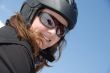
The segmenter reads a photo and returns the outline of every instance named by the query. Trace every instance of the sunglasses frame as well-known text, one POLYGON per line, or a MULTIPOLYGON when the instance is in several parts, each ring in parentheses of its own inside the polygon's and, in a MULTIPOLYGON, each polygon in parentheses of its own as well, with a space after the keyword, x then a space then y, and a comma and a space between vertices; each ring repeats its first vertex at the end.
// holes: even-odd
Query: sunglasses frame
POLYGON ((44 26, 45 26, 50 29, 56 28, 56 35, 59 37, 64 37, 67 32, 68 32, 68 28, 66 27, 61 23, 53 16, 50 14, 46 12, 39 12, 38 17, 39 15, 40 21, 44 26), (48 14, 52 19, 55 25, 54 27, 49 27, 49 25, 46 25, 42 20, 42 18, 41 18, 44 13, 48 14), (60 30, 60 33, 63 31, 63 34, 59 34, 58 35, 58 30, 60 30))

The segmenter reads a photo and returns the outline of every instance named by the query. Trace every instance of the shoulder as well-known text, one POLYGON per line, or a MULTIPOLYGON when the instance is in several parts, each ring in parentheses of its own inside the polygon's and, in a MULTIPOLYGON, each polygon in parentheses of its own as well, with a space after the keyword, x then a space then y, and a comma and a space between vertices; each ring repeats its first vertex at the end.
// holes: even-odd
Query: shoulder
POLYGON ((11 45, 0 45, 0 59, 4 64, 5 62, 5 66, 6 66, 13 71, 14 70, 19 73, 30 73, 32 68, 32 61, 29 56, 27 51, 26 51, 24 46, 19 45, 15 44, 11 45))
MULTIPOLYGON (((31 47, 28 43, 27 41, 20 41, 18 40, 16 32, 12 27, 8 26, 3 26, 5 27, 0 28, 0 65, 2 64, 1 63, 5 65, 3 66, 10 70, 11 69, 13 71, 17 71, 15 72, 10 72, 13 73, 31 73, 30 70, 32 70, 33 66, 32 53, 31 47)), ((1 70, 1 66, 0 68, 0 73, 2 69, 1 70)), ((7 73, 6 71, 5 73, 7 73)))

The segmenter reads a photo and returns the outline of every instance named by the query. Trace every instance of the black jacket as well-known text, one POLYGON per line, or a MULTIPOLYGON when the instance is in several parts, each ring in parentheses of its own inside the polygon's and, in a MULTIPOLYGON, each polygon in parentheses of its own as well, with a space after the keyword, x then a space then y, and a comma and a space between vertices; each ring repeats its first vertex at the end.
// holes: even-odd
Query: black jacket
POLYGON ((34 73, 34 72, 33 70, 34 66, 32 59, 32 51, 30 45, 29 46, 28 42, 24 41, 19 41, 17 37, 17 35, 15 29, 11 27, 8 25, 5 26, 1 28, 0 29, 0 73, 34 73))

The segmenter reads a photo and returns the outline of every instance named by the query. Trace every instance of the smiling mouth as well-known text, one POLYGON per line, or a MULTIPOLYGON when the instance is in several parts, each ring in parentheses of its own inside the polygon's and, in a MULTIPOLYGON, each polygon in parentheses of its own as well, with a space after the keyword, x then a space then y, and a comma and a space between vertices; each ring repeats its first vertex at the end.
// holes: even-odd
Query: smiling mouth
POLYGON ((48 42, 52 41, 47 37, 48 36, 43 35, 44 39, 48 42))

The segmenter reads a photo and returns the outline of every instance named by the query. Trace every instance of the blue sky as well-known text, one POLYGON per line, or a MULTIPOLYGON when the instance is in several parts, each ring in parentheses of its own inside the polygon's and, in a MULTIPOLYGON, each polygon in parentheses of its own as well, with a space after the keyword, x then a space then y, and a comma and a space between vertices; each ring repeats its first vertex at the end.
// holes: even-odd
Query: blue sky
MULTIPOLYGON (((52 63, 53 68, 47 68, 43 69, 41 73, 110 73, 110 0, 76 0, 76 1, 78 8, 79 13, 78 17, 78 21, 76 26, 75 29, 70 32, 66 37, 67 41, 67 45, 62 54, 62 56, 60 60, 58 62, 52 63)), ((24 0, 11 0, 11 3, 10 0, 0 0, 0 22, 5 23, 5 20, 15 13, 17 10, 18 12, 21 5, 24 0)))

